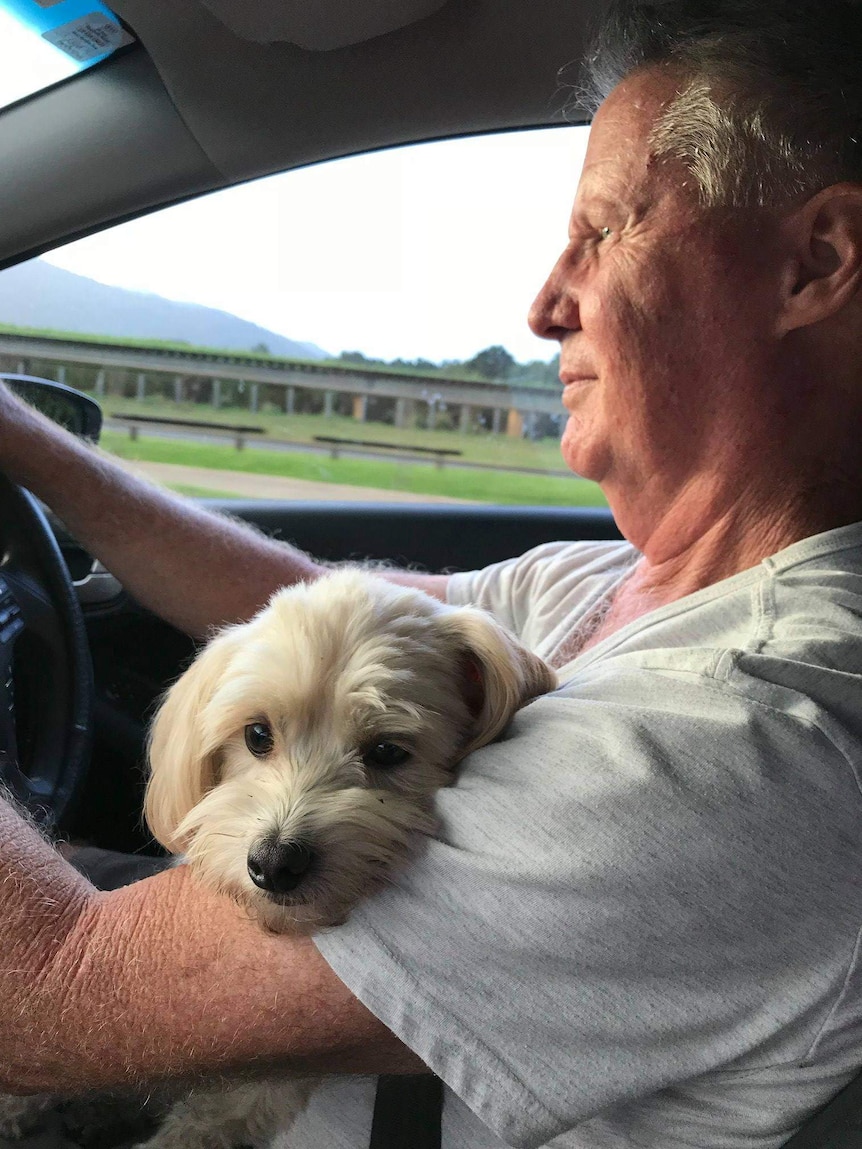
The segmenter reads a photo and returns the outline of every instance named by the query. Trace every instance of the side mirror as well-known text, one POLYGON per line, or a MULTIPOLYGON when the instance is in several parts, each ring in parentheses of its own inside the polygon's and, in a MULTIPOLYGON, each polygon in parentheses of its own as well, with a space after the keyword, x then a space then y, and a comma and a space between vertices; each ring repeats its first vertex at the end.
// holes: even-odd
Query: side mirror
POLYGON ((98 403, 88 396, 64 384, 49 380, 23 375, 0 373, 0 381, 25 402, 75 435, 93 442, 98 442, 102 424, 102 412, 98 403))

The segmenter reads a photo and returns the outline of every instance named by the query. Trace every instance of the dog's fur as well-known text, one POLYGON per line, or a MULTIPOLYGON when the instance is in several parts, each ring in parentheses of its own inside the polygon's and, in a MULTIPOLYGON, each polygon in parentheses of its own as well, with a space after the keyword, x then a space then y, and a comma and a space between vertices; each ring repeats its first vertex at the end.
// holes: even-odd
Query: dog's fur
MULTIPOLYGON (((222 629, 167 694, 152 725, 145 813, 155 837, 210 886, 240 901, 270 931, 307 933, 343 921, 353 906, 405 862, 415 833, 433 830, 433 792, 453 781, 453 768, 465 755, 498 737, 520 706, 557 685, 552 671, 482 610, 446 606, 430 596, 357 569, 342 569, 312 583, 281 590, 251 622, 222 629), (249 853, 266 841, 301 842, 314 853, 310 869, 292 892, 267 893, 249 876, 249 853), (369 749, 384 741, 410 752, 403 763, 383 769, 366 761, 369 749), (256 757, 246 745, 245 729, 262 722, 272 731, 272 750, 256 757)), ((287 1129, 315 1083, 280 1080, 196 1091, 173 1108, 145 1149, 228 1149, 239 1144, 268 1145, 274 1133, 287 1129)))
POLYGON ((433 829, 431 797, 438 788, 453 782, 453 767, 465 755, 497 737, 520 706, 556 685, 553 672, 482 611, 446 606, 430 596, 354 569, 348 569, 279 592, 251 622, 222 630, 168 693, 152 727, 145 813, 154 835, 170 851, 180 854, 204 882, 242 901, 268 929, 309 932, 342 921, 352 906, 405 859, 414 832, 433 829), (317 857, 308 875, 294 893, 272 896, 254 886, 247 869, 249 850, 266 838, 308 843, 317 857), (365 749, 385 740, 406 748, 411 756, 395 768, 379 769, 362 762, 365 749), (244 743, 244 727, 262 719, 273 730, 272 753, 256 758, 244 743))

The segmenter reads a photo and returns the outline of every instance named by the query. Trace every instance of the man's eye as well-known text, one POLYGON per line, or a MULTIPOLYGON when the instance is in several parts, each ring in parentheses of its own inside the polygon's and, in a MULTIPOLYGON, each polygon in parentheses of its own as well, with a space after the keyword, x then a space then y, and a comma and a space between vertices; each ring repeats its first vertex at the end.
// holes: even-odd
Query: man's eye
POLYGON ((257 757, 264 757, 272 750, 274 742, 270 727, 264 722, 255 722, 245 726, 244 731, 245 743, 250 752, 257 757))
POLYGON ((610 228, 606 226, 599 228, 599 235, 601 239, 605 239, 609 238, 612 232, 610 228))
POLYGON ((381 769, 393 768, 405 762, 411 756, 408 751, 395 743, 381 740, 366 748, 363 754, 363 761, 365 765, 381 769))

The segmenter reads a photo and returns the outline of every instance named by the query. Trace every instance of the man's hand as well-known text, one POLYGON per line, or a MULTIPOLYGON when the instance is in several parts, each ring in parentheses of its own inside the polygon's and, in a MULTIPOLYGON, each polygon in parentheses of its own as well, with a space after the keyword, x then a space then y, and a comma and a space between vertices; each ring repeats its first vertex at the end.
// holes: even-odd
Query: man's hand
POLYGON ((180 629, 200 638, 217 624, 248 619, 283 585, 317 577, 323 568, 298 550, 274 541, 240 521, 216 515, 121 468, 111 456, 79 440, 18 400, 0 385, 0 468, 47 504, 81 545, 102 561, 135 599, 180 629))

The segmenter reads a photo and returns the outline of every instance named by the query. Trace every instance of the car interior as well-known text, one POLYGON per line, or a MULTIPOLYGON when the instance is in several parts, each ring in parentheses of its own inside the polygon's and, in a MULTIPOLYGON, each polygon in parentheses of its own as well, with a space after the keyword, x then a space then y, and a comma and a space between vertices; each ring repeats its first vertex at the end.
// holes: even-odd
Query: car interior
MULTIPOLYGON (((572 100, 578 67, 601 3, 594 0, 366 0, 115 0, 112 6, 129 40, 101 64, 1 109, 0 268, 10 267, 68 242, 176 203, 265 175, 403 143, 585 122, 572 100)), ((7 706, 0 731, 6 783, 52 831, 118 851, 157 853, 141 822, 145 731, 157 699, 195 652, 190 639, 141 608, 32 496, 4 480, 0 488, 3 545, 0 569, 0 650, 4 651, 7 706)), ((430 571, 470 570, 516 555, 543 541, 619 538, 609 511, 591 508, 208 500, 206 505, 236 516, 324 560, 385 560, 430 571)), ((853 1084, 788 1143, 793 1149, 862 1146, 862 1088, 853 1084)), ((86 438, 97 438, 99 417, 94 401, 54 386, 9 379, 12 386, 86 438)))
MULTIPOLYGON (((0 239, 0 266, 10 266, 81 236, 181 200, 280 170, 411 141, 573 122, 560 113, 571 87, 557 76, 582 52, 590 15, 586 5, 574 19, 568 5, 543 2, 528 13, 518 4, 412 2, 363 4, 361 16, 346 5, 184 3, 159 5, 127 3, 114 6, 135 41, 88 71, 14 104, 0 112, 0 148, 6 158, 0 196, 4 225, 0 239)), ((141 756, 146 718, 159 694, 193 652, 190 641, 145 613, 114 583, 103 598, 93 592, 92 560, 49 518, 78 587, 95 675, 93 746, 87 783, 62 825, 69 831, 119 851, 151 848, 140 825, 141 756)), ((591 508, 511 507, 231 501, 225 509, 325 560, 384 560, 434 571, 477 568, 551 539, 618 537, 607 511, 591 508)))

